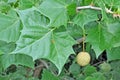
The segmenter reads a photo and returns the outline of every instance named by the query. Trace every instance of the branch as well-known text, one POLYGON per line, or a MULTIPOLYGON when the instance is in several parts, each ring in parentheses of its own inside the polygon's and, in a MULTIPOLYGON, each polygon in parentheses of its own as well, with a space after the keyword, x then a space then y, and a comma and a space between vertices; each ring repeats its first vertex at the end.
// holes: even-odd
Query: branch
MULTIPOLYGON (((101 11, 103 9, 99 7, 95 7, 90 5, 89 6, 85 6, 77 7, 76 10, 78 11, 84 9, 91 9, 101 11)), ((112 13, 115 13, 110 10, 112 9, 105 8, 105 11, 108 13, 114 14, 112 13)))
POLYGON ((34 77, 38 78, 42 70, 45 66, 42 64, 38 65, 36 68, 35 66, 35 70, 33 72, 33 77, 34 77))
POLYGON ((43 68, 48 68, 48 65, 46 61, 45 63, 45 61, 40 59, 39 61, 38 59, 38 63, 39 63, 35 68, 33 71, 33 76, 37 78, 38 78, 41 73, 43 68))
POLYGON ((78 10, 85 9, 91 9, 98 10, 102 10, 102 9, 98 7, 88 6, 83 6, 75 8, 78 10))

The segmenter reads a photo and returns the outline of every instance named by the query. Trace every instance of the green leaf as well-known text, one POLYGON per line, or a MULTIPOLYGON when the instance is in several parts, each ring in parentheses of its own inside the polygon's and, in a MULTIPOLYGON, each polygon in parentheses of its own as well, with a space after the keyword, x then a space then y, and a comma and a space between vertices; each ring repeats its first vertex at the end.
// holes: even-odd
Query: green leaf
POLYGON ((44 25, 47 23, 41 20, 42 15, 33 8, 31 9, 20 11, 18 11, 20 17, 24 26, 22 32, 21 30, 21 35, 18 41, 17 42, 17 46, 15 51, 13 52, 16 53, 23 53, 28 55, 34 58, 32 59, 34 60, 40 58, 44 58, 49 60, 55 64, 59 71, 59 73, 61 72, 62 68, 66 61, 69 55, 74 53, 73 48, 72 50, 72 45, 76 43, 70 35, 69 37, 69 35, 65 29, 62 28, 64 28, 63 26, 57 29, 49 29, 49 27, 44 25), (40 24, 41 23, 43 24, 40 24))
POLYGON ((73 24, 69 24, 67 27, 67 31, 72 37, 76 39, 76 38, 80 38, 83 34, 82 28, 78 26, 73 24))
POLYGON ((69 70, 70 72, 71 73, 76 76, 76 75, 80 74, 80 70, 81 72, 80 67, 78 64, 74 63, 70 66, 69 70))
POLYGON ((83 4, 86 5, 92 5, 90 4, 94 1, 92 0, 83 0, 83 4))
POLYGON ((5 76, 1 76, 0 74, 0 80, 9 80, 9 79, 8 75, 7 77, 5 76))
POLYGON ((112 47, 113 39, 113 35, 110 33, 105 29, 103 28, 105 27, 100 24, 99 24, 95 26, 92 27, 94 28, 91 28, 88 32, 88 34, 86 38, 86 42, 89 42, 92 46, 92 47, 95 52, 97 57, 106 49, 108 49, 112 47))
POLYGON ((95 72, 97 73, 93 73, 92 76, 88 76, 85 80, 106 80, 105 76, 101 73, 99 72, 95 72))
POLYGON ((94 77, 89 76, 84 80, 96 80, 96 78, 94 77))
POLYGON ((18 40, 20 34, 21 26, 20 27, 21 24, 19 18, 18 18, 13 15, 11 15, 11 16, 0 13, 0 40, 2 40, 8 42, 16 42, 14 41, 18 40))
MULTIPOLYGON (((10 74, 4 77, 8 77, 10 78, 6 80, 12 79, 10 80, 40 80, 34 77, 32 77, 33 73, 32 69, 28 68, 29 67, 22 66, 18 65, 20 66, 17 66, 16 71, 14 72, 9 73, 11 72, 8 73, 10 74), (29 69, 29 70, 28 71, 28 69, 29 69)), ((9 72, 9 68, 7 69, 9 72)))
POLYGON ((114 80, 119 80, 120 78, 119 74, 120 72, 120 67, 119 63, 120 65, 120 60, 113 60, 112 62, 111 60, 111 64, 110 62, 112 69, 112 70, 108 75, 108 79, 109 77, 112 78, 114 80))
POLYGON ((44 70, 42 75, 42 79, 40 80, 61 80, 56 76, 52 74, 52 73, 47 70, 44 70))
POLYGON ((96 68, 92 66, 86 66, 83 71, 85 75, 85 76, 89 76, 93 73, 97 72, 96 68))
POLYGON ((16 47, 15 43, 10 42, 12 43, 7 43, 3 41, 0 41, 0 51, 1 51, 5 54, 12 52, 15 48, 16 47))
POLYGON ((95 73, 93 73, 92 76, 93 76, 98 80, 106 80, 106 79, 103 73, 97 72, 95 73))
POLYGON ((111 61, 110 66, 111 64, 111 66, 114 71, 118 71, 119 73, 120 69, 120 64, 119 66, 120 62, 120 59, 116 60, 111 61))
POLYGON ((109 1, 103 0, 104 2, 104 4, 106 4, 112 7, 116 7, 116 8, 120 7, 120 1, 116 0, 107 0, 109 1))
POLYGON ((20 65, 18 64, 24 65, 29 67, 34 68, 34 63, 31 57, 27 55, 23 54, 3 54, 5 55, 0 55, 0 64, 3 69, 5 69, 11 65, 11 64, 20 65))
POLYGON ((111 20, 107 21, 106 22, 106 27, 108 32, 113 35, 113 43, 112 41, 113 45, 112 43, 113 47, 119 47, 120 45, 120 36, 119 38, 120 34, 120 25, 119 27, 120 24, 116 18, 116 20, 112 18, 108 18, 111 20))
POLYGON ((120 53, 119 55, 120 47, 114 47, 116 48, 108 49, 107 52, 107 57, 109 61, 113 60, 120 59, 120 53))
POLYGON ((39 7, 39 11, 44 15, 48 17, 50 20, 50 25, 53 27, 58 27, 62 25, 65 25, 66 27, 67 23, 67 12, 66 5, 63 3, 57 0, 45 0, 39 7))
POLYGON ((7 13, 10 9, 10 5, 4 2, 5 1, 0 1, 0 12, 5 13, 7 13))
POLYGON ((89 23, 90 22, 98 20, 97 13, 98 15, 98 12, 94 10, 81 10, 75 17, 73 20, 74 22, 74 24, 76 24, 83 28, 85 24, 89 23))
POLYGON ((68 15, 73 16, 76 14, 76 4, 74 3, 70 3, 72 4, 68 4, 67 9, 68 15))
POLYGON ((114 80, 119 80, 120 79, 119 72, 120 74, 120 70, 118 71, 112 71, 111 74, 112 74, 111 78, 114 80))
POLYGON ((14 3, 18 0, 8 0, 8 3, 14 3))
POLYGON ((106 21, 110 20, 108 19, 106 11, 106 7, 103 1, 104 0, 95 0, 96 3, 100 6, 102 10, 101 9, 102 16, 102 20, 108 20, 106 21))
POLYGON ((19 0, 19 7, 20 9, 24 9, 31 8, 33 5, 34 7, 34 0, 19 0))

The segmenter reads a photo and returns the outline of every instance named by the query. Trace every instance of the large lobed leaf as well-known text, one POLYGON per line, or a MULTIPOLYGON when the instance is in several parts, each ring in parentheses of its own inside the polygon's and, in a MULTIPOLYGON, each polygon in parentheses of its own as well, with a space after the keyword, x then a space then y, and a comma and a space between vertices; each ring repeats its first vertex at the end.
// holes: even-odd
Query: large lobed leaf
POLYGON ((74 53, 73 48, 72 50, 72 46, 75 42, 72 37, 70 37, 66 31, 67 30, 58 29, 60 28, 56 29, 52 29, 48 28, 49 27, 45 24, 48 24, 44 21, 42 21, 41 17, 42 17, 41 13, 37 12, 35 8, 30 8, 32 9, 22 10, 18 11, 18 13, 24 26, 23 25, 23 30, 21 31, 21 35, 18 41, 17 42, 17 47, 15 51, 13 52, 16 53, 21 53, 29 55, 32 57, 33 57, 34 60, 39 58, 43 58, 47 59, 51 61, 56 65, 59 70, 59 74, 61 72, 62 68, 65 63, 67 59, 70 54, 74 53), (40 24, 41 23, 43 24, 40 24))
POLYGON ((106 25, 107 29, 107 31, 112 34, 113 34, 113 42, 109 44, 112 44, 112 48, 111 49, 107 49, 107 57, 109 61, 113 60, 120 59, 119 53, 120 47, 120 21, 119 23, 117 19, 112 20, 114 19, 112 19, 107 22, 106 23, 107 27, 106 25))
POLYGON ((99 24, 95 26, 91 29, 90 30, 89 32, 88 30, 88 35, 86 39, 86 42, 90 42, 94 51, 95 51, 97 58, 104 50, 112 47, 113 39, 113 35, 106 30, 102 28, 104 27, 100 24, 99 24))
MULTIPOLYGON (((118 21, 112 18, 110 18, 110 20, 105 22, 105 24, 100 23, 95 26, 95 25, 92 27, 91 28, 88 32, 87 39, 86 37, 86 42, 90 42, 92 46, 92 47, 96 53, 97 57, 101 54, 104 50, 109 49, 113 47, 117 47, 120 46, 120 36, 119 38, 120 34, 120 25, 119 27, 120 23, 118 21)), ((108 54, 108 56, 110 55, 112 54, 108 54)))

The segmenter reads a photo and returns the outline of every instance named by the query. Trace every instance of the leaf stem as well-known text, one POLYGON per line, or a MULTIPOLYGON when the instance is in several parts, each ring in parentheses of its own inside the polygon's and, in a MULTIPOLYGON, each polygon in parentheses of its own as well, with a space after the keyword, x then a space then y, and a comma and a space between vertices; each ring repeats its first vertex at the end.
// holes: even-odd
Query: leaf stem
MULTIPOLYGON (((83 52, 85 52, 85 40, 84 38, 82 45, 83 43, 83 52)), ((85 38, 86 37, 85 34, 85 29, 83 27, 83 37, 85 38)))

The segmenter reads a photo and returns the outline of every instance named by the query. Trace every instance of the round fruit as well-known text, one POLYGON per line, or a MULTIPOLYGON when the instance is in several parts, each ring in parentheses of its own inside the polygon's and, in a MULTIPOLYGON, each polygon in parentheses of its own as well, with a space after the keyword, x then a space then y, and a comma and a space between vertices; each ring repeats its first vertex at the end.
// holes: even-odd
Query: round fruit
POLYGON ((111 68, 110 64, 109 64, 105 62, 100 65, 100 69, 105 72, 109 72, 111 69, 111 68))
POLYGON ((89 64, 90 62, 90 57, 89 53, 85 52, 79 52, 76 58, 77 59, 77 63, 81 66, 85 66, 89 64))

